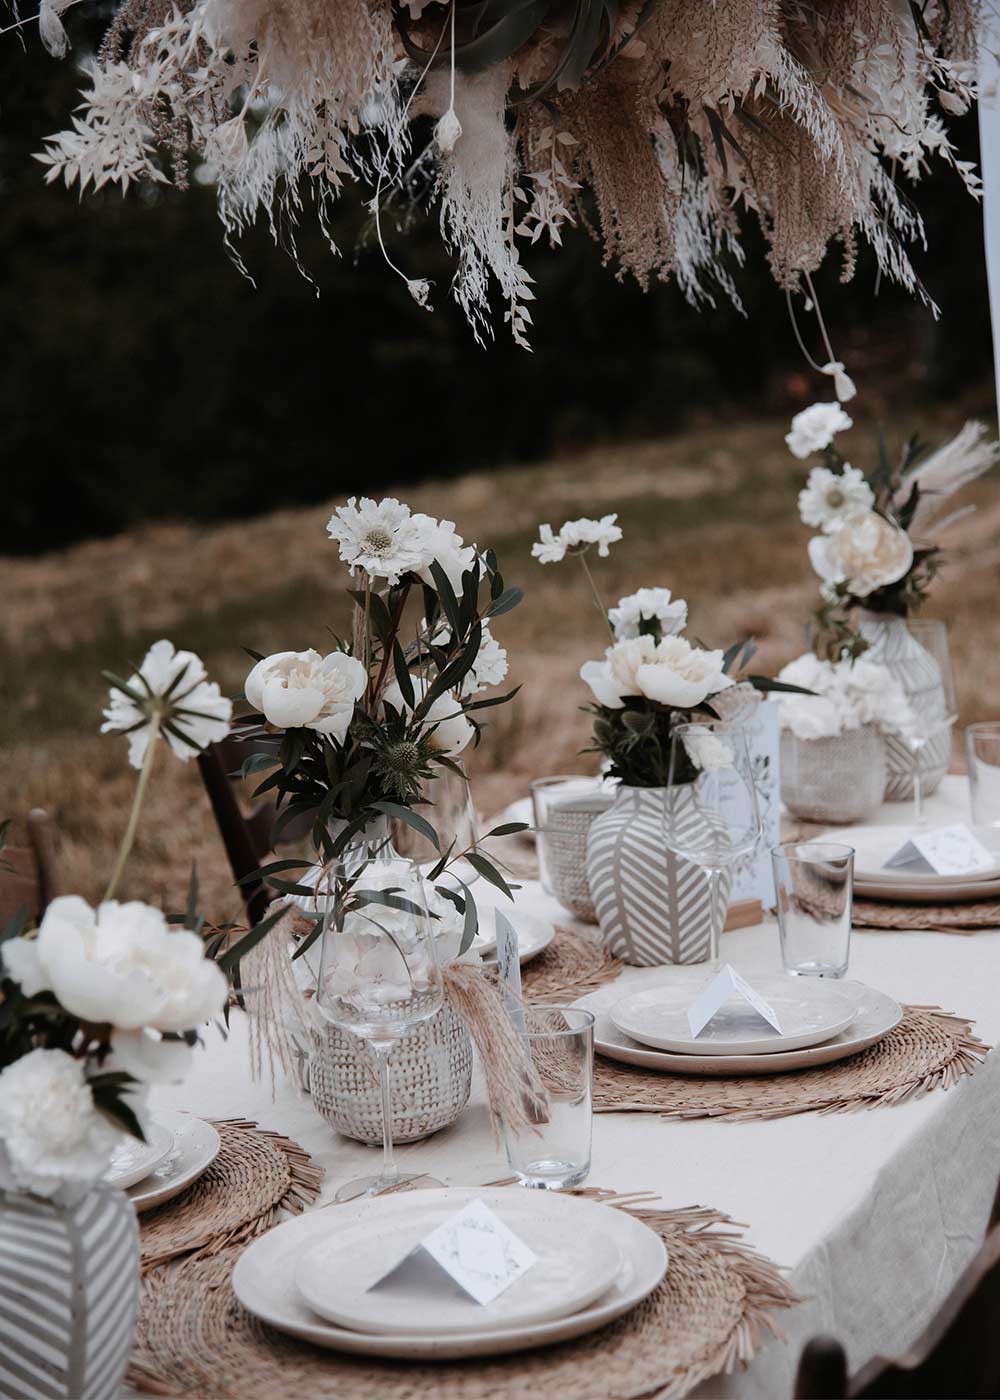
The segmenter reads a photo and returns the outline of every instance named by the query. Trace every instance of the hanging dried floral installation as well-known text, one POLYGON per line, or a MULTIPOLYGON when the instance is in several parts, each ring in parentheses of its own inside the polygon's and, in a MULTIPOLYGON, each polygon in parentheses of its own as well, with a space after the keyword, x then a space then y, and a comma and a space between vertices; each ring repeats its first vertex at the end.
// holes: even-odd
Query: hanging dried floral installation
MULTIPOLYGON (((846 281, 853 273, 859 236, 873 247, 881 273, 921 292, 905 246, 923 236, 919 215, 904 192, 934 157, 948 161, 971 194, 980 189, 973 167, 955 156, 944 122, 972 101, 981 0, 193 0, 123 0, 89 69, 83 106, 40 156, 51 179, 85 188, 153 181, 185 186, 192 158, 209 167, 217 184, 219 215, 232 244, 261 215, 294 257, 296 224, 310 204, 329 234, 331 205, 346 180, 365 182, 383 251, 382 225, 393 200, 421 197, 437 203, 442 237, 456 260, 452 291, 480 337, 488 332, 492 296, 500 294, 515 340, 527 343, 532 292, 520 250, 543 237, 558 246, 564 225, 580 222, 600 241, 607 264, 645 285, 675 276, 690 301, 711 301, 717 288, 739 300, 728 269, 740 263, 739 214, 751 210, 764 228, 774 278, 796 292, 836 242, 846 281)), ((75 0, 42 0, 40 32, 51 51, 66 50, 60 15, 75 0)), ((429 304, 430 283, 390 262, 421 304, 429 304)))

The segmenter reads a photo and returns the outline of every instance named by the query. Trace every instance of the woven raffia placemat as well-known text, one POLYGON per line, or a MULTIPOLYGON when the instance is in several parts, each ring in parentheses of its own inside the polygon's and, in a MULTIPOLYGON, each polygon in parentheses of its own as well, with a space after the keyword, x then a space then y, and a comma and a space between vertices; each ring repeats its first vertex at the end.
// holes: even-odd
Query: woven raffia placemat
POLYGON ((970 1022, 932 1007, 906 1006, 902 1022, 879 1043, 843 1061, 816 1068, 763 1076, 705 1078, 664 1073, 609 1060, 599 1055, 595 1059, 594 1112, 648 1111, 670 1118, 718 1117, 734 1121, 782 1117, 810 1111, 844 1111, 900 1103, 932 1089, 946 1089, 977 1068, 990 1049, 973 1034, 970 1022))
POLYGON ((937 905, 861 899, 855 897, 853 905, 853 922, 856 927, 875 929, 925 931, 933 932, 973 933, 978 929, 1000 928, 1000 903, 993 900, 937 905))
MULTIPOLYGON (((774 1263, 755 1254, 726 1216, 704 1208, 668 1210, 632 1209, 665 1239, 671 1258, 666 1278, 654 1293, 621 1320, 578 1340, 506 1357, 460 1362, 389 1362, 343 1355, 291 1339, 258 1322, 239 1305, 228 1282, 240 1250, 236 1247, 209 1258, 198 1256, 158 1270, 145 1281, 130 1381, 136 1388, 163 1396, 238 1397, 242 1400, 491 1400, 631 1400, 663 1400, 684 1395, 705 1378, 748 1364, 766 1333, 781 1335, 771 1313, 799 1302, 774 1263)), ((583 1194, 614 1199, 611 1193, 590 1190, 583 1194)))
POLYGON ((140 1216, 141 1259, 144 1271, 196 1250, 205 1254, 216 1253, 233 1245, 245 1244, 271 1227, 283 1210, 298 1213, 316 1199, 323 1173, 302 1148, 288 1138, 262 1130, 248 1120, 228 1120, 213 1122, 222 1139, 219 1153, 207 1170, 178 1197, 140 1216))
POLYGON ((555 935, 547 949, 522 969, 522 993, 527 1000, 535 1003, 575 1001, 579 997, 617 979, 624 964, 612 955, 596 932, 593 936, 557 925, 555 935))

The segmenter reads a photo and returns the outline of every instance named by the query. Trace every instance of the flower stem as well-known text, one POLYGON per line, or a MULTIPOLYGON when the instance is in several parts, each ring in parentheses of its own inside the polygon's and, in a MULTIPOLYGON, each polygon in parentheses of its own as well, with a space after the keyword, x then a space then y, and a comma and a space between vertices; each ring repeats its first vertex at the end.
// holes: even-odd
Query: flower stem
POLYGON ((577 554, 587 580, 596 607, 609 633, 612 645, 616 639, 605 607, 602 601, 586 559, 586 548, 577 554))
POLYGON ((157 741, 159 737, 161 717, 158 711, 154 711, 151 717, 149 738, 140 773, 129 819, 111 878, 104 896, 105 901, 112 899, 117 891, 125 866, 133 845, 138 825, 139 816, 155 758, 157 741))

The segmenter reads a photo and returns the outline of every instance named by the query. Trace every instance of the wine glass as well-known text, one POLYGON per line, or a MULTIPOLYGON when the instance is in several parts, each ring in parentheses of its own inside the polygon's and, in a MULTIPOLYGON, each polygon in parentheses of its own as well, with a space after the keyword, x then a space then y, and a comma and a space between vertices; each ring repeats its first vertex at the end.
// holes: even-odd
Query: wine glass
POLYGON ((928 685, 910 696, 912 720, 903 735, 904 741, 913 755, 914 825, 924 824, 923 781, 927 771, 935 762, 924 755, 931 742, 943 740, 946 751, 950 748, 950 732, 958 717, 958 707, 946 625, 942 620, 907 620, 907 630, 927 654, 928 685))
POLYGON ((665 804, 664 838, 668 847, 678 855, 704 867, 709 886, 711 919, 710 965, 717 964, 723 919, 719 905, 719 888, 723 872, 755 849, 762 829, 746 729, 740 725, 707 719, 675 726, 672 737, 668 786, 665 804))
POLYGON ((418 866, 393 854, 381 854, 360 863, 341 863, 325 870, 322 883, 327 892, 322 928, 316 995, 316 1008, 327 1022, 366 1042, 378 1065, 383 1128, 383 1160, 380 1174, 353 1181, 336 1192, 338 1201, 381 1192, 413 1178, 399 1173, 393 1155, 391 1087, 388 1061, 398 1041, 414 1026, 432 1017, 443 1005, 443 980, 423 880, 418 866))

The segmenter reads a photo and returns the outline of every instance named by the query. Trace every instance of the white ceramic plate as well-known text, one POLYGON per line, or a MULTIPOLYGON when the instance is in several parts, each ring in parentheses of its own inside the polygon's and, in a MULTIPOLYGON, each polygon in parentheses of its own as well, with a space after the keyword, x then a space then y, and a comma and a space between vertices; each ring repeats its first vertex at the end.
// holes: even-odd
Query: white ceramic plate
MULTIPOLYGON (((326 1348, 353 1353, 407 1359, 452 1359, 503 1354, 565 1341, 594 1331, 628 1312, 657 1287, 667 1271, 668 1257, 662 1239, 638 1218, 600 1203, 565 1197, 579 1207, 578 1221, 607 1233, 619 1247, 622 1260, 618 1275, 606 1293, 590 1306, 566 1317, 513 1330, 488 1328, 460 1336, 416 1336, 402 1333, 384 1334, 359 1333, 323 1322, 308 1308, 295 1287, 294 1272, 303 1249, 327 1235, 335 1236, 349 1218, 350 1204, 309 1212, 279 1225, 255 1241, 238 1259, 231 1282, 239 1302, 264 1322, 288 1334, 326 1348)), ((497 1190, 520 1191, 522 1187, 452 1190, 457 1209, 477 1197, 492 1205, 497 1190)))
POLYGON ((830 1040, 813 1047, 765 1055, 725 1056, 678 1054, 648 1048, 634 1041, 615 1026, 608 1012, 620 995, 614 986, 600 989, 581 998, 574 1004, 595 1013, 595 1049, 608 1058, 665 1072, 707 1076, 752 1075, 783 1072, 828 1064, 857 1053, 884 1038, 902 1019, 902 1008, 889 996, 857 982, 838 981, 837 990, 854 1003, 855 1017, 848 1028, 830 1040))
POLYGON ((1000 892, 1000 853, 997 849, 998 833, 985 828, 975 829, 975 833, 983 844, 997 856, 996 864, 991 868, 962 875, 948 875, 886 867, 885 862, 910 840, 914 833, 913 825, 862 825, 833 830, 817 840, 844 843, 854 848, 854 886, 861 892, 862 885, 890 886, 898 892, 911 889, 941 890, 945 886, 982 885, 992 882, 996 892, 1000 892))
POLYGON ((854 894, 862 897, 929 905, 989 899, 1000 901, 1000 880, 987 880, 980 882, 926 885, 908 885, 856 878, 854 882, 854 894))
POLYGON ((170 1155, 173 1145, 173 1132, 158 1118, 148 1123, 145 1130, 146 1140, 142 1141, 130 1135, 122 1138, 113 1151, 110 1164, 103 1176, 104 1182, 121 1189, 126 1189, 143 1180, 170 1155))
MULTIPOLYGON (((609 1012, 616 1027, 635 1041, 666 1051, 700 1055, 757 1055, 791 1051, 827 1041, 847 1028, 856 1015, 854 1005, 826 981, 778 976, 753 976, 750 984, 772 1007, 783 1030, 779 1034, 745 1002, 731 998, 697 1037, 691 1036, 687 1011, 701 988, 673 980, 644 989, 615 1003, 609 1012)), ((712 974, 703 975, 703 986, 710 982, 712 974)))
POLYGON ((220 1136, 211 1124, 185 1113, 160 1111, 156 1119, 173 1133, 173 1145, 170 1154, 152 1173, 129 1189, 128 1194, 137 1212, 141 1213, 169 1201, 200 1177, 220 1151, 220 1136))
POLYGON ((301 1258, 295 1271, 295 1283, 308 1305, 325 1320, 356 1331, 437 1336, 482 1331, 484 1324, 503 1330, 549 1321, 583 1309, 608 1290, 622 1266, 620 1250, 606 1231, 581 1227, 572 1199, 527 1191, 494 1191, 490 1204, 500 1219, 538 1256, 534 1265, 488 1305, 480 1305, 453 1285, 429 1294, 425 1285, 416 1289, 400 1281, 375 1288, 428 1234, 457 1212, 453 1191, 446 1189, 406 1193, 388 1198, 364 1200, 352 1210, 353 1224, 344 1224, 301 1258))
MULTIPOLYGON (((547 948, 555 936, 555 926, 549 922, 534 915, 527 914, 515 908, 509 916, 517 931, 518 937, 519 961, 523 965, 535 958, 547 948)), ((496 963, 495 940, 494 936, 492 951, 484 955, 486 961, 496 963)))

